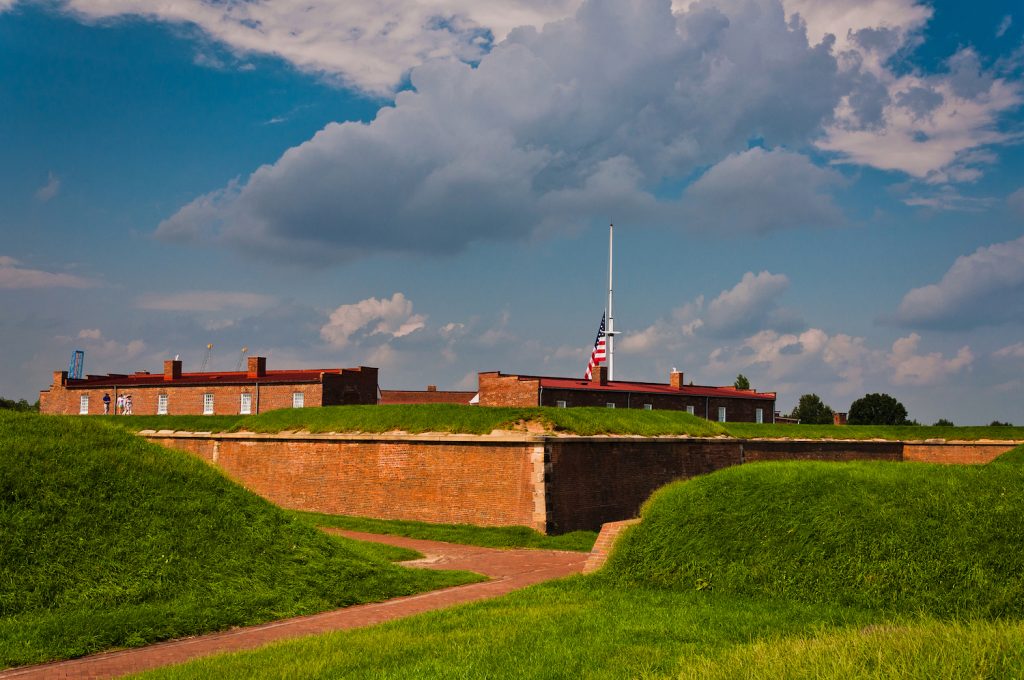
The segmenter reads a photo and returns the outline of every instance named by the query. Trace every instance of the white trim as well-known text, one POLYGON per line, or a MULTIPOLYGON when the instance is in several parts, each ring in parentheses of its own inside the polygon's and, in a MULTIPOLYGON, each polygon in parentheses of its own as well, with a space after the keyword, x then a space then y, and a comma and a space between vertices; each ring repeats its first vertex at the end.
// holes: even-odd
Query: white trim
POLYGON ((726 422, 726 407, 720 406, 718 409, 718 422, 726 422))
POLYGON ((292 394, 292 408, 304 408, 304 393, 300 391, 294 391, 292 394))
POLYGON ((203 396, 203 415, 214 415, 214 393, 205 393, 203 396))
POLYGON ((167 394, 158 394, 157 401, 157 409, 156 411, 157 415, 168 415, 168 404, 169 398, 167 394))
POLYGON ((252 394, 248 392, 242 392, 240 395, 240 402, 239 413, 242 415, 252 415, 252 394))
POLYGON ((89 412, 89 394, 80 394, 80 400, 79 415, 87 415, 89 412))
POLYGON ((755 422, 761 424, 764 422, 763 413, 763 408, 757 408, 755 412, 755 422))
POLYGON ((695 408, 693 405, 689 405, 687 406, 686 407, 686 412, 691 415, 695 415, 695 408))

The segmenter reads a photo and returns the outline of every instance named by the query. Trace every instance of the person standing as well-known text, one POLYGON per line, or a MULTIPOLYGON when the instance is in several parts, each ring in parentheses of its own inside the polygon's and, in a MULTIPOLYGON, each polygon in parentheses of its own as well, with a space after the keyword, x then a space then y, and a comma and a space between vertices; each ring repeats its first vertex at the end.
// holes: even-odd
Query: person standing
POLYGON ((104 393, 102 398, 103 406, 103 415, 109 415, 109 412, 111 400, 109 393, 104 393))
POLYGON ((123 414, 124 406, 124 395, 118 395, 117 400, 116 398, 115 413, 118 415, 123 414))
POLYGON ((125 394, 124 409, 123 415, 132 415, 132 396, 130 394, 126 395, 125 394))

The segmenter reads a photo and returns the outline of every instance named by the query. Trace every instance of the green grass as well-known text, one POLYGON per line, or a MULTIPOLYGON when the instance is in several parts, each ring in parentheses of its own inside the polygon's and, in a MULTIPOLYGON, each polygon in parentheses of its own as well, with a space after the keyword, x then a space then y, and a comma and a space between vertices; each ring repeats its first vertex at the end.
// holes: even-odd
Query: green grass
POLYGON ((1024 468, 1011 465, 951 466, 899 463, 762 463, 735 467, 662 488, 647 502, 641 524, 627 531, 608 564, 608 571, 623 583, 654 584, 680 591, 708 589, 716 592, 850 606, 883 611, 949 616, 1024 616, 1024 468))
POLYGON ((866 626, 877 620, 871 613, 781 601, 763 601, 636 588, 625 590, 599 578, 579 577, 544 584, 500 598, 418 616, 374 627, 279 643, 256 651, 208 658, 145 674, 145 678, 173 680, 219 678, 289 679, 294 678, 605 678, 674 677, 683 660, 697 654, 707 654, 767 637, 808 635, 823 627, 866 626))
POLYGON ((689 658, 683 665, 677 677, 698 680, 731 680, 736 677, 751 680, 818 680, 846 678, 894 678, 924 680, 940 678, 987 678, 996 679, 1024 677, 1024 622, 978 621, 969 623, 929 621, 915 624, 870 626, 860 630, 822 631, 817 636, 759 640, 730 648, 719 654, 689 658))
POLYGON ((414 433, 433 432, 471 434, 487 434, 493 431, 520 428, 524 422, 534 422, 549 432, 585 436, 614 434, 644 436, 662 436, 677 435, 699 437, 733 436, 738 438, 863 439, 913 440, 931 439, 966 440, 988 439, 1024 441, 1024 427, 845 426, 815 425, 787 425, 740 423, 715 423, 680 411, 591 408, 505 408, 439 404, 433 405, 341 406, 300 409, 281 409, 254 416, 117 416, 99 417, 134 431, 146 429, 191 431, 276 433, 284 431, 381 433, 395 431, 414 433))
POLYGON ((402 569, 386 561, 390 558, 412 556, 409 552, 376 547, 327 536, 250 493, 192 456, 152 445, 99 419, 0 413, 0 667, 76 656, 112 647, 129 646, 387 598, 479 579, 473 574, 402 569))
POLYGON ((1000 426, 914 426, 830 425, 726 423, 725 428, 729 435, 738 438, 845 439, 857 440, 874 439, 909 441, 935 439, 974 441, 984 439, 1007 441, 1024 441, 1024 427, 1000 426))
POLYGON ((1005 464, 1024 465, 1024 443, 1010 450, 993 460, 992 463, 1001 464, 1005 464))
POLYGON ((483 527, 461 524, 439 524, 400 520, 388 520, 297 511, 292 511, 294 515, 316 526, 331 527, 380 534, 386 534, 485 547, 504 548, 531 548, 590 552, 598 534, 592 531, 578 531, 555 536, 548 536, 524 526, 498 527, 483 527))
POLYGON ((201 660, 147 675, 156 678, 375 678, 750 677, 755 678, 1022 677, 1024 593, 1024 468, 1013 465, 964 466, 870 463, 799 463, 763 463, 732 468, 664 488, 644 507, 644 521, 624 534, 607 568, 593 575, 544 584, 500 599, 414 617, 371 628, 281 643, 256 651, 201 660))
POLYGON ((494 431, 520 428, 524 422, 535 422, 552 432, 562 432, 585 436, 618 433, 655 436, 660 435, 720 436, 725 432, 721 425, 681 412, 593 408, 558 409, 546 407, 522 408, 480 407, 448 404, 430 405, 338 406, 301 409, 282 409, 251 416, 106 416, 108 420, 134 431, 145 429, 168 429, 191 431, 276 433, 284 431, 381 433, 395 431, 414 433, 434 432, 468 434, 488 434, 494 431))

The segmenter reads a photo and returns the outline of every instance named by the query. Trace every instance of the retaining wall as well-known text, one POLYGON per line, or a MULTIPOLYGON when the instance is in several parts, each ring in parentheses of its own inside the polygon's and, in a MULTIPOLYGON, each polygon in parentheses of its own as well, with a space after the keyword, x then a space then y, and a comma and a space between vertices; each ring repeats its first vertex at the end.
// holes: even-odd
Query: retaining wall
POLYGON ((814 460, 835 461, 870 460, 945 463, 986 463, 1014 446, 1014 442, 924 442, 714 439, 655 437, 554 437, 538 435, 397 435, 190 433, 162 431, 140 433, 154 443, 191 452, 213 464, 251 490, 289 509, 380 518, 498 526, 525 525, 547 533, 599 528, 604 523, 635 517, 641 505, 655 489, 673 481, 743 463, 784 460, 814 460))

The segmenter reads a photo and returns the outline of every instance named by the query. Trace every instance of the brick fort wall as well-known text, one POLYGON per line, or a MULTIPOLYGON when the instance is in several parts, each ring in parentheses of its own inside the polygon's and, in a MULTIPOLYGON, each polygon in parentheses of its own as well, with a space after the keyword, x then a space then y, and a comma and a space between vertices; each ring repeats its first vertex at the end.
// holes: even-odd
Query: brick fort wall
POLYGON ((748 440, 678 438, 506 436, 436 435, 285 435, 150 433, 142 435, 157 443, 191 452, 216 466, 249 489, 286 508, 328 513, 443 523, 465 523, 494 526, 525 525, 550 534, 598 528, 604 523, 635 517, 650 494, 665 484, 743 463, 790 460, 850 461, 859 460, 983 463, 1014 447, 1014 443, 748 440))

